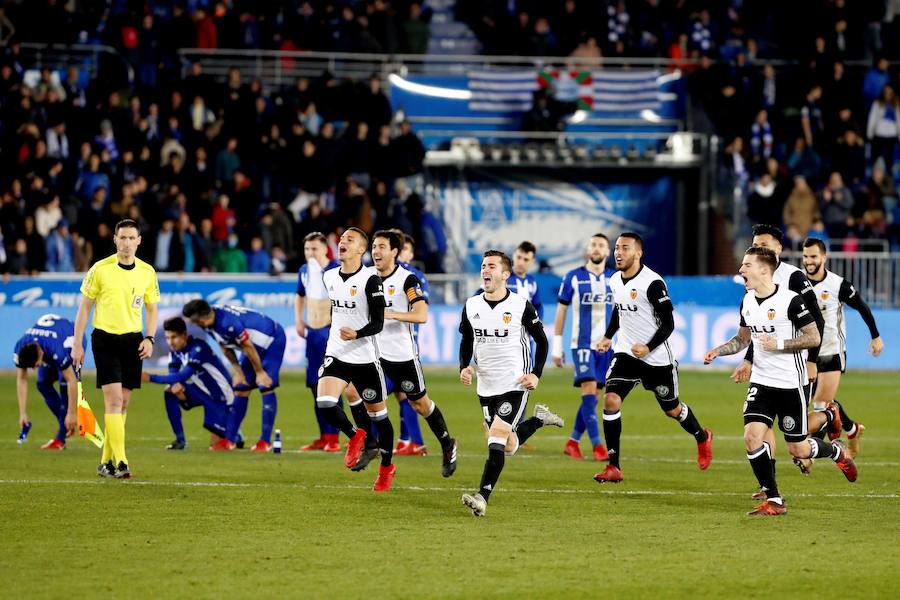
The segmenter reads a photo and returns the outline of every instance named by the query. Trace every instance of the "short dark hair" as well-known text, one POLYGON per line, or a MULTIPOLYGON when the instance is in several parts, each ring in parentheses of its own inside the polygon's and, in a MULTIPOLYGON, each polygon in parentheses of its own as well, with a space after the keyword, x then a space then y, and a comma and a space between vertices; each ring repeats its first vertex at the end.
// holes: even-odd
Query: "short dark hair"
POLYGON ((397 250, 398 254, 402 249, 404 242, 402 235, 393 230, 378 230, 373 235, 373 240, 379 238, 383 238, 388 240, 390 249, 397 250))
POLYGON ((369 243, 369 236, 361 229, 357 227, 348 227, 344 232, 354 232, 362 236, 364 240, 367 247, 369 243))
POLYGON ((624 232, 619 234, 619 238, 620 237, 626 238, 634 240, 639 249, 643 249, 643 239, 638 233, 634 232, 624 232))
POLYGON ((327 239, 323 233, 316 231, 306 234, 303 240, 304 243, 314 241, 318 241, 327 246, 327 239))
POLYGON ((39 347, 37 342, 32 342, 23 346, 16 355, 16 366, 19 368, 32 368, 37 366, 39 347))
POLYGON ((175 316, 166 320, 163 325, 164 331, 170 331, 179 334, 185 334, 187 331, 187 327, 185 322, 183 318, 179 316, 175 316))
POLYGON ((601 233, 596 233, 591 236, 593 238, 600 238, 606 240, 609 245, 609 239, 605 234, 601 233))
POLYGON ((779 227, 767 224, 755 224, 752 229, 753 238, 760 235, 771 235, 777 242, 782 243, 783 237, 783 233, 779 227))
POLYGON ((190 301, 183 307, 182 314, 185 318, 191 320, 196 317, 203 317, 209 315, 212 311, 211 307, 204 299, 195 299, 190 301))
POLYGON ((137 222, 131 219, 123 219, 118 222, 115 226, 114 231, 114 235, 117 235, 119 230, 123 228, 133 228, 137 230, 140 236, 140 230, 139 226, 137 222))
POLYGON ((818 247, 823 254, 827 254, 827 249, 826 245, 823 240, 817 238, 809 237, 804 240, 803 244, 803 248, 818 247))
POLYGON ((752 246, 746 250, 745 255, 756 256, 758 261, 768 265, 772 274, 778 267, 778 258, 773 250, 767 248, 755 246, 752 246))
POLYGON ((483 253, 483 258, 492 257, 498 257, 501 259, 501 263, 504 270, 508 272, 512 272, 512 263, 510 257, 505 253, 499 250, 495 250, 491 249, 483 253))
POLYGON ((536 254, 536 246, 529 241, 522 241, 516 249, 526 253, 536 254))

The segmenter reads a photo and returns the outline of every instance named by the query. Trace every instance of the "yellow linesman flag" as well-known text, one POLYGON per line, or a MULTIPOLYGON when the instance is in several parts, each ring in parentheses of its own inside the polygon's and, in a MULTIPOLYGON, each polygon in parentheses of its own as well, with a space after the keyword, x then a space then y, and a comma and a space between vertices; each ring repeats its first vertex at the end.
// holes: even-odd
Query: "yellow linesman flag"
POLYGON ((82 383, 79 379, 77 386, 78 395, 77 416, 78 431, 80 436, 85 437, 98 447, 102 448, 104 441, 104 435, 102 430, 98 424, 94 414, 84 395, 82 383))

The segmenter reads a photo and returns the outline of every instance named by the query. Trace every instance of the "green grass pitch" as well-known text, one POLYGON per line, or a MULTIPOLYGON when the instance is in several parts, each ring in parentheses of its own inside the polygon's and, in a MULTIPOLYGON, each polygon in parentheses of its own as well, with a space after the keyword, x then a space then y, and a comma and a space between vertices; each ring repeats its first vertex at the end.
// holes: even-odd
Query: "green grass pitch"
MULTIPOLYGON (((649 392, 637 391, 624 403, 623 484, 603 487, 591 480, 601 463, 572 461, 561 453, 580 397, 570 384, 572 371, 549 368, 531 402, 547 403, 566 419, 566 429, 544 428, 506 466, 485 518, 476 520, 460 503, 460 492, 476 490, 486 451, 474 389, 458 385, 454 370, 429 369, 426 382, 460 444, 460 467, 452 479, 441 478, 439 447, 423 421, 429 457, 398 457, 394 490, 381 496, 371 492, 375 468, 356 474, 344 469, 340 455, 295 452, 314 436, 313 404, 300 373, 285 373, 279 393, 278 423, 286 446, 283 455, 209 453, 198 409, 184 415, 190 449, 176 453, 162 448, 172 438, 163 407, 161 386, 146 384, 132 401, 127 424, 128 455, 137 478, 126 482, 99 480, 95 474, 100 452, 83 439, 71 439, 67 451, 49 454, 38 447, 53 435, 53 420, 33 386, 28 394, 33 430, 25 445, 16 445, 15 377, 2 375, 0 463, 0 589, 7 598, 79 598, 103 596, 157 598, 289 597, 294 598, 451 598, 774 597, 832 594, 851 597, 895 597, 900 584, 900 418, 896 409, 897 374, 846 374, 839 395, 850 414, 868 425, 859 459, 860 480, 850 485, 830 461, 817 461, 811 476, 803 477, 791 463, 779 434, 778 475, 789 513, 782 518, 746 518, 756 484, 744 455, 740 412, 746 388, 730 383, 725 372, 682 372, 680 391, 702 422, 715 432, 715 460, 707 473, 696 468, 694 441, 660 411, 649 392)), ((259 428, 259 396, 254 394, 244 431, 254 440, 259 428)), ((99 416, 103 410, 100 394, 88 381, 89 400, 99 416)), ((397 430, 396 403, 390 403, 397 430)))

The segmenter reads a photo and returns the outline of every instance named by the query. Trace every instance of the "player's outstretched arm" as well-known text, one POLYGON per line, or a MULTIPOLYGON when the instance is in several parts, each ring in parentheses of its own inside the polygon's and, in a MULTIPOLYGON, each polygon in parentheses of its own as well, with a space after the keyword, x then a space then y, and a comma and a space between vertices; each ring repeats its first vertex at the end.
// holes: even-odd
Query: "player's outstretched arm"
POLYGON ((529 300, 523 313, 522 322, 523 326, 535 342, 535 358, 533 362, 532 373, 535 377, 534 386, 536 387, 537 383, 536 379, 541 376, 548 355, 549 347, 549 343, 544 330, 543 324, 539 317, 535 308, 529 300))
POLYGON ((845 280, 842 283, 839 293, 839 300, 857 311, 869 329, 871 340, 868 349, 869 353, 876 357, 880 355, 884 347, 884 343, 879 332, 872 312, 870 308, 852 284, 845 280))
POLYGON ((710 364, 713 360, 719 356, 724 356, 736 354, 749 345, 751 341, 750 331, 748 327, 741 326, 736 335, 723 344, 712 349, 707 352, 704 358, 704 364, 710 364))

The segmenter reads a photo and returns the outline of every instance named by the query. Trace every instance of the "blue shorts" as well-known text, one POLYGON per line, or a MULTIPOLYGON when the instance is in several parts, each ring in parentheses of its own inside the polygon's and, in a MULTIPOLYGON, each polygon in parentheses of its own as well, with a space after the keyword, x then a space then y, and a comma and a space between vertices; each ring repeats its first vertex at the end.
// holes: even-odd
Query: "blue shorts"
POLYGON ((36 379, 37 383, 54 383, 58 381, 62 384, 65 380, 61 371, 53 367, 42 365, 37 369, 37 375, 36 379))
POLYGON ((306 386, 310 388, 315 388, 319 379, 318 372, 324 361, 330 327, 317 328, 319 329, 306 328, 306 356, 307 360, 306 379, 306 386))
POLYGON ((583 382, 596 381, 599 386, 604 386, 606 382, 606 375, 614 353, 610 350, 605 353, 589 348, 571 349, 574 368, 574 380, 573 385, 578 388, 583 382))
MULTIPOLYGON (((278 330, 273 341, 260 357, 263 369, 269 376, 272 380, 272 388, 279 387, 279 372, 283 361, 286 344, 286 337, 283 329, 279 326, 278 330)), ((248 357, 244 355, 241 360, 240 365, 245 378, 250 389, 257 387, 256 380, 256 374, 248 357)))

